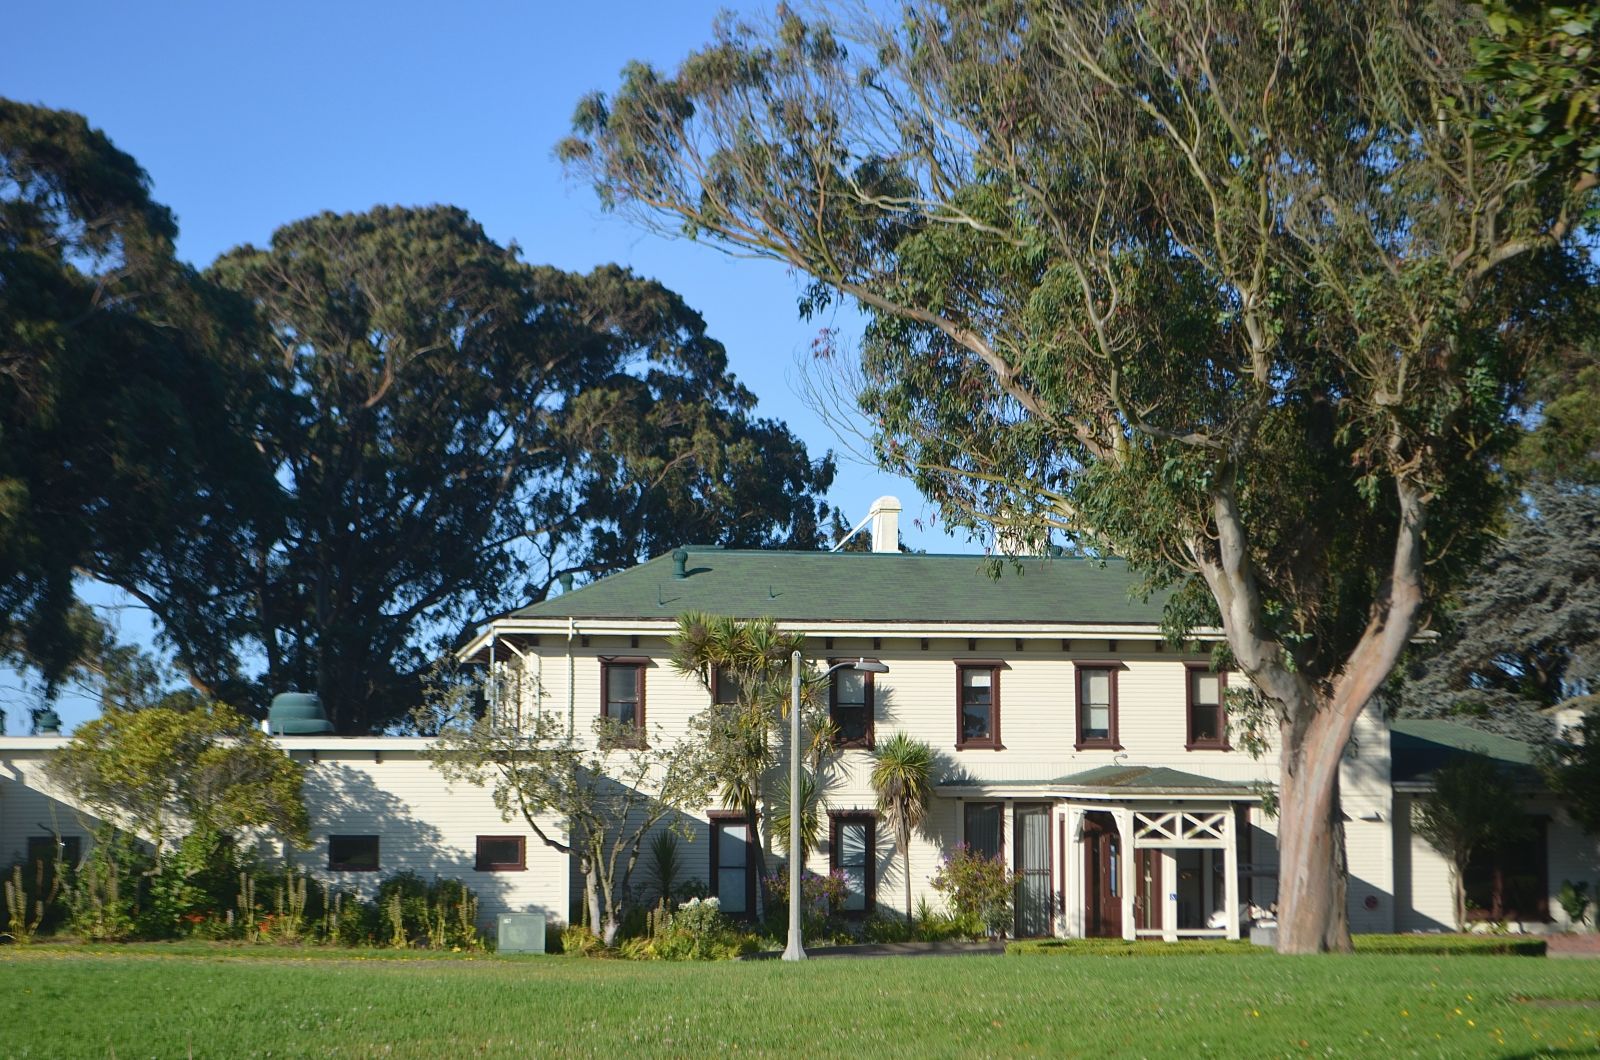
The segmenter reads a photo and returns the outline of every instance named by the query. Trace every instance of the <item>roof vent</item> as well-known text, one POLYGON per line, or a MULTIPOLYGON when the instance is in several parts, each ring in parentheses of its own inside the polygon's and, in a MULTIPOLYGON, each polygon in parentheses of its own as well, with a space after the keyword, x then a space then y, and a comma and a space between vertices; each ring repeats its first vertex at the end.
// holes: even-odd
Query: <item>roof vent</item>
POLYGON ((869 517, 871 521, 871 552, 876 553, 899 553, 899 516, 902 510, 901 502, 894 496, 882 496, 873 502, 869 511, 869 517))
POLYGON ((682 579, 687 577, 686 565, 688 557, 688 551, 682 548, 677 548, 671 554, 673 565, 673 572, 672 576, 676 579, 682 579))
POLYGON ((563 594, 571 591, 574 579, 572 572, 563 572, 557 577, 563 594))
POLYGON ((57 712, 49 705, 33 713, 33 726, 36 734, 43 736, 55 736, 61 734, 62 720, 57 712))
POLYGON ((334 730, 323 709, 319 698, 315 693, 287 692, 274 696, 268 714, 268 729, 270 734, 287 736, 332 734, 334 730))

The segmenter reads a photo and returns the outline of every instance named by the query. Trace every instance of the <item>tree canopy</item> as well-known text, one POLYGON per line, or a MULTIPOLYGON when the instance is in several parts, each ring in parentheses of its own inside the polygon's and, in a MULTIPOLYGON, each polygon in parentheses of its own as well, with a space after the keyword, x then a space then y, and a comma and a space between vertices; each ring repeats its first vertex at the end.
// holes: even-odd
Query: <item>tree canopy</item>
POLYGON ((1401 685, 1401 710, 1412 716, 1455 717, 1541 745, 1553 737, 1548 709, 1600 691, 1600 495, 1592 490, 1538 485, 1511 514, 1509 532, 1443 616, 1439 649, 1423 649, 1401 685))
POLYGON ((884 464, 910 475, 950 526, 1005 527, 1027 541, 1051 531, 1079 550, 1123 555, 1172 595, 1173 632, 1213 622, 1276 716, 1281 753, 1283 948, 1348 948, 1336 777, 1351 727, 1438 599, 1487 550, 1505 491, 1492 469, 1518 435, 1516 413, 1530 361, 1568 338, 1591 266, 1575 243, 1594 183, 1551 150, 1480 150, 1499 84, 1474 66, 1475 12, 1451 1, 1363 5, 1015 0, 978 9, 928 0, 883 26, 825 14, 809 22, 782 6, 769 24, 724 19, 713 41, 670 74, 633 63, 615 93, 584 98, 560 154, 606 203, 653 227, 787 264, 810 277, 803 310, 851 297, 869 312, 861 399, 884 464))
POLYGON ((52 687, 100 633, 75 610, 74 580, 82 572, 106 572, 149 564, 162 552, 214 553, 239 541, 252 498, 261 488, 246 429, 253 412, 236 387, 236 351, 229 343, 242 310, 236 301, 201 281, 172 256, 176 227, 169 212, 150 197, 149 179, 135 161, 77 115, 0 99, 0 641, 9 657, 37 667, 52 687))
POLYGON ((238 836, 244 830, 257 829, 290 842, 306 842, 308 822, 301 795, 303 771, 250 720, 222 704, 209 703, 192 710, 158 707, 136 710, 111 709, 78 727, 67 745, 49 761, 49 776, 99 819, 125 829, 155 845, 158 856, 163 846, 187 834, 238 836))

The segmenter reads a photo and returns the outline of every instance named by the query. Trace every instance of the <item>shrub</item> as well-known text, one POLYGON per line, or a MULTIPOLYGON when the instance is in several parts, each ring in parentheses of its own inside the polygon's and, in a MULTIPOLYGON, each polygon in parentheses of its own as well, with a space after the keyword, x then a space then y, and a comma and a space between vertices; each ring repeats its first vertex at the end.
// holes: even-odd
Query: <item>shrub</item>
POLYGON ((1588 909, 1591 900, 1588 893, 1589 884, 1585 881, 1576 882, 1569 880, 1563 880, 1558 896, 1558 901, 1573 927, 1580 927, 1588 918, 1588 909))
MULTIPOLYGON (((848 894, 848 884, 841 870, 836 870, 825 876, 805 870, 801 878, 802 903, 801 912, 803 929, 808 939, 819 936, 840 934, 840 927, 833 922, 834 911, 840 908, 848 894)), ((789 878, 786 868, 764 877, 763 882, 767 899, 765 910, 765 926, 769 934, 781 938, 787 935, 789 878)))
POLYGON ((107 826, 97 830, 91 849, 74 874, 67 891, 68 929, 83 938, 96 941, 121 941, 135 932, 139 908, 138 883, 150 859, 127 834, 107 826))
POLYGON ((1410 934, 1354 935, 1353 940, 1355 951, 1363 954, 1459 955, 1545 956, 1546 940, 1530 936, 1441 934, 1410 934))
POLYGON ((670 915, 647 947, 640 947, 653 956, 668 961, 730 959, 755 948, 754 939, 733 927, 721 913, 719 899, 712 897, 703 900, 691 899, 670 915))
POLYGON ((564 929, 560 935, 560 953, 570 956, 591 956, 603 953, 604 946, 600 939, 587 927, 579 924, 573 924, 564 929))
POLYGON ((986 858, 963 844, 944 860, 932 881, 933 888, 945 895, 953 919, 970 931, 969 937, 1003 936, 1012 924, 1012 899, 1016 878, 1006 869, 1002 858, 986 858))

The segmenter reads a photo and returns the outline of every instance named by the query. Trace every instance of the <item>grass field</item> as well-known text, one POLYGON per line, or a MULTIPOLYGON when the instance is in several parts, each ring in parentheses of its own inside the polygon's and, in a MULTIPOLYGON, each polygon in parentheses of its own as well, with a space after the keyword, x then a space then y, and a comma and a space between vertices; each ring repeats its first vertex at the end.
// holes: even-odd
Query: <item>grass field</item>
POLYGON ((42 947, 0 950, 0 1055, 27 1057, 604 1055, 618 1060, 637 1055, 779 1054, 1034 1055, 1413 1056, 1600 1056, 1600 964, 1503 957, 1364 956, 1309 958, 1219 955, 1172 957, 967 957, 684 965, 561 958, 376 958, 374 953, 307 952, 304 958, 200 947, 42 947))

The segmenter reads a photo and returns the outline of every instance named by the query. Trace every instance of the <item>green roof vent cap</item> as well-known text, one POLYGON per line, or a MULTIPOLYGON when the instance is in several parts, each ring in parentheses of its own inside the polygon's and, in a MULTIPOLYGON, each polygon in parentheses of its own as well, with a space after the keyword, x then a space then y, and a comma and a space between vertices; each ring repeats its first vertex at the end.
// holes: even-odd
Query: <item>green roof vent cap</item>
POLYGON ((688 551, 682 548, 673 550, 671 556, 673 563, 673 577, 678 580, 687 577, 686 565, 688 557, 688 551))
POLYGON ((315 693, 295 692, 286 692, 273 697, 268 716, 268 729, 270 734, 287 736, 332 734, 334 730, 323 709, 319 698, 315 693))

